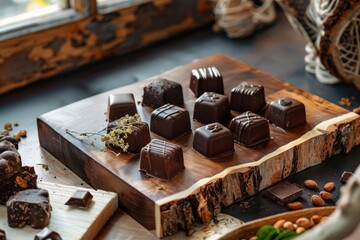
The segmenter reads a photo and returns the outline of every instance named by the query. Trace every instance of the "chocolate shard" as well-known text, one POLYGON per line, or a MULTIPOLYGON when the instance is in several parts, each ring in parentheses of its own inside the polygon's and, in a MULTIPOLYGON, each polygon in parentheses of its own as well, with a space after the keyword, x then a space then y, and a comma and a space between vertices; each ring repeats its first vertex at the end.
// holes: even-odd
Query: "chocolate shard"
POLYGON ((208 92, 214 92, 220 94, 224 94, 224 89, 223 80, 222 76, 217 68, 213 66, 213 67, 194 69, 191 72, 190 85, 190 89, 192 90, 196 97, 200 97, 203 93, 208 92))
POLYGON ((269 108, 268 117, 269 121, 273 123, 277 126, 285 130, 289 130, 296 127, 306 124, 306 117, 305 108, 304 104, 292 98, 286 97, 275 101, 271 101, 269 108))
POLYGON ((174 177, 178 174, 185 168, 184 164, 182 148, 175 144, 157 139, 153 139, 150 143, 141 150, 140 157, 140 166, 139 170, 146 173, 147 175, 159 178, 166 180, 169 180, 174 177))
POLYGON ((231 120, 230 125, 230 129, 232 132, 235 142, 248 147, 254 146, 262 142, 266 141, 270 139, 270 133, 269 126, 267 120, 263 117, 254 113, 248 111, 236 117, 231 120))
POLYGON ((213 123, 196 129, 194 136, 193 143, 193 148, 200 153, 209 158, 217 158, 225 156, 229 154, 234 151, 234 146, 233 137, 231 131, 219 123, 213 123))
POLYGON ((123 117, 128 114, 129 115, 133 115, 137 113, 136 105, 135 103, 134 96, 131 92, 127 94, 112 94, 108 96, 108 97, 107 118, 109 122, 111 122, 122 117, 123 117))
MULTIPOLYGON (((143 147, 147 145, 150 141, 151 140, 149 127, 147 123, 143 122, 141 122, 141 123, 133 125, 133 128, 132 132, 127 134, 127 138, 124 138, 124 134, 116 134, 116 137, 119 139, 123 138, 125 143, 128 143, 129 147, 128 147, 127 151, 131 153, 139 153, 143 147)), ((115 130, 120 127, 119 124, 120 124, 118 120, 115 121, 110 123, 107 128, 107 133, 109 133, 113 130, 115 130)), ((116 150, 121 150, 121 148, 112 144, 106 144, 107 147, 116 150)))
POLYGON ((0 229, 0 240, 6 240, 7 239, 6 236, 6 232, 2 229, 0 229))
POLYGON ((171 104, 167 104, 163 106, 154 110, 151 115, 150 128, 151 131, 165 138, 169 139, 173 139, 191 131, 191 126, 189 113, 187 110, 171 104))
POLYGON ((230 103, 230 108, 233 110, 241 112, 252 111, 250 112, 258 113, 262 111, 266 106, 266 102, 265 98, 264 87, 260 85, 248 84, 250 83, 243 82, 237 87, 233 88, 231 92, 230 103))
POLYGON ((71 196, 65 204, 66 205, 80 207, 84 208, 88 207, 93 198, 93 195, 88 191, 80 190, 76 190, 72 197, 71 196))
POLYGON ((34 167, 24 166, 20 169, 21 170, 8 179, 4 180, 5 181, 0 181, 0 205, 4 205, 10 197, 17 193, 18 192, 27 189, 36 189, 37 187, 37 179, 38 175, 35 172, 34 167))
POLYGON ((36 234, 34 240, 62 240, 61 236, 56 232, 46 227, 41 230, 41 231, 36 234))
POLYGON ((340 181, 344 183, 346 183, 348 180, 353 174, 353 173, 348 171, 344 171, 341 176, 340 181))
POLYGON ((284 206, 298 198, 303 194, 303 189, 300 188, 295 184, 286 181, 276 185, 265 190, 265 192, 264 196, 269 199, 276 202, 277 203, 282 206, 284 206))
POLYGON ((183 96, 182 87, 179 83, 164 79, 161 78, 149 84, 149 85, 144 87, 143 91, 143 104, 147 106, 154 108, 158 108, 168 103, 179 106, 182 106, 184 103, 183 96))
POLYGON ((48 191, 43 189, 28 189, 19 192, 12 196, 6 203, 7 210, 8 226, 16 228, 21 228, 27 225, 37 229, 41 229, 47 226, 50 220, 51 210, 49 195, 48 191))
POLYGON ((228 98, 224 95, 219 94, 212 92, 206 92, 200 96, 195 102, 194 107, 194 114, 193 119, 206 124, 217 122, 222 122, 230 117, 230 108, 228 98))

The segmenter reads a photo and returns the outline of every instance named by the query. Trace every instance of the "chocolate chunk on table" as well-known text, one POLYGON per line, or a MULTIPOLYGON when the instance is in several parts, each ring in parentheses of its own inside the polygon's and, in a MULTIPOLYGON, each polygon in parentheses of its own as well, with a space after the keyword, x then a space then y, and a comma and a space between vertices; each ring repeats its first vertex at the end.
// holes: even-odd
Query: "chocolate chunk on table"
POLYGON ((112 94, 108 96, 108 97, 107 118, 109 122, 111 122, 122 117, 123 117, 128 114, 129 115, 133 115, 137 113, 136 105, 135 103, 134 96, 131 92, 127 94, 112 94))
POLYGON ((49 195, 48 191, 44 189, 27 189, 17 193, 8 200, 6 204, 7 210, 8 225, 11 227, 23 228, 25 225, 29 225, 36 229, 41 229, 48 225, 50 220, 51 213, 51 209, 49 195))
POLYGON ((303 189, 298 187, 297 185, 286 181, 278 184, 265 190, 265 192, 264 196, 269 199, 274 201, 279 204, 279 205, 284 206, 291 202, 292 202, 303 194, 303 189))
POLYGON ((92 194, 88 191, 80 190, 76 190, 76 191, 72 197, 65 203, 65 205, 81 207, 88 207, 93 198, 92 194))
POLYGON ((62 240, 61 236, 56 232, 46 227, 45 228, 40 231, 40 232, 36 234, 34 240, 62 240))
POLYGON ((206 92, 200 96, 195 102, 194 107, 194 112, 193 119, 206 124, 217 122, 222 122, 230 117, 230 107, 228 98, 224 95, 211 92, 206 92))
POLYGON ((190 88, 195 95, 197 97, 201 96, 203 93, 208 92, 213 92, 221 94, 224 94, 224 87, 223 80, 222 76, 219 71, 216 67, 207 67, 209 68, 205 68, 193 69, 191 73, 190 84, 190 88))
POLYGON ((8 239, 6 238, 6 234, 4 230, 2 229, 0 229, 0 240, 4 240, 8 239))
POLYGON ((236 111, 243 112, 250 111, 256 113, 258 113, 262 111, 266 105, 265 95, 264 91, 264 87, 260 85, 249 84, 245 82, 244 82, 239 85, 239 86, 232 89, 231 94, 230 101, 230 105, 231 109, 236 111))
POLYGON ((353 174, 353 173, 348 171, 344 171, 341 176, 341 177, 340 181, 344 183, 346 183, 348 180, 353 174))

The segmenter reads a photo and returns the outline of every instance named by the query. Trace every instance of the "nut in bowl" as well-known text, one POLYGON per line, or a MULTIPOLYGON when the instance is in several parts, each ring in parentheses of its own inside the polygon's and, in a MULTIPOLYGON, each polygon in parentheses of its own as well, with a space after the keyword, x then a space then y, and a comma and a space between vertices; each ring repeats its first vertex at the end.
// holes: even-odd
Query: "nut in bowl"
POLYGON ((261 240, 263 236, 257 236, 257 232, 263 227, 261 234, 265 237, 269 234, 273 234, 278 236, 281 234, 292 234, 295 236, 315 226, 319 223, 322 222, 322 218, 326 219, 335 209, 335 207, 319 207, 315 208, 304 209, 283 213, 252 221, 244 224, 233 230, 220 238, 222 240, 245 239, 254 239, 261 240), (256 236, 258 238, 253 238, 256 236))

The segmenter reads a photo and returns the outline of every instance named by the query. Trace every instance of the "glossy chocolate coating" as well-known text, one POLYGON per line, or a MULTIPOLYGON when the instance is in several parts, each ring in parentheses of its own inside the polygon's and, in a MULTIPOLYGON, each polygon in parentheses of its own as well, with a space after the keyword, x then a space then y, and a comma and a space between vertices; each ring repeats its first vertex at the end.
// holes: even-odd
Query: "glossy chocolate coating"
POLYGON ((34 170, 34 167, 23 166, 20 170, 20 171, 8 179, 1 181, 0 182, 0 205, 4 205, 10 197, 17 193, 18 192, 27 189, 33 189, 37 188, 37 177, 38 177, 34 170))
POLYGON ((6 140, 0 142, 0 182, 5 180, 9 178, 15 174, 19 171, 20 171, 22 164, 20 155, 17 150, 14 144, 6 140))
POLYGON ((61 236, 56 232, 46 227, 45 228, 40 231, 40 232, 36 234, 34 240, 62 240, 61 236))
POLYGON ((172 139, 191 131, 191 126, 189 113, 187 110, 171 104, 167 104, 163 106, 154 110, 151 115, 150 130, 155 133, 163 137, 168 139, 172 139))
POLYGON ((129 115, 133 115, 137 113, 136 105, 135 102, 134 97, 132 93, 127 93, 129 94, 112 94, 108 96, 108 100, 107 117, 108 121, 111 122, 122 117, 123 117, 128 114, 129 115))
POLYGON ((348 180, 353 174, 353 173, 348 171, 344 171, 341 176, 340 181, 344 183, 346 183, 348 180))
POLYGON ((236 117, 231 120, 230 125, 230 129, 232 132, 235 142, 250 147, 270 139, 270 135, 269 126, 267 120, 263 117, 254 113, 248 111, 236 117))
POLYGON ((224 156, 229 154, 234 151, 234 146, 233 137, 231 131, 219 123, 213 123, 196 129, 194 136, 193 143, 193 148, 200 153, 209 158, 216 158, 224 156))
POLYGON ((147 175, 167 180, 169 180, 181 172, 184 168, 183 152, 181 147, 172 143, 156 139, 153 139, 150 143, 141 150, 140 159, 140 171, 145 172, 147 175))
POLYGON ((208 92, 214 92, 220 94, 224 94, 224 89, 223 80, 222 76, 219 71, 216 67, 207 67, 209 68, 204 68, 194 69, 191 71, 190 88, 195 95, 197 97, 201 96, 203 93, 208 92))
POLYGON ((153 108, 158 108, 168 103, 179 106, 182 106, 184 103, 183 96, 182 87, 179 83, 175 82, 165 79, 159 79, 151 83, 147 86, 143 88, 143 104, 149 106, 153 108))
POLYGON ((206 124, 216 122, 222 122, 227 119, 230 115, 230 108, 228 98, 224 95, 219 94, 212 92, 206 92, 200 96, 195 102, 194 107, 194 114, 193 119, 206 124))
POLYGON ((276 202, 277 203, 282 206, 284 206, 292 202, 303 194, 303 189, 300 188, 295 184, 286 181, 278 184, 265 190, 265 197, 276 202))
POLYGON ((37 229, 41 229, 48 225, 50 220, 51 210, 49 195, 48 191, 43 189, 27 189, 17 193, 8 200, 6 204, 7 209, 8 223, 10 227, 22 228, 26 225, 30 225, 32 227, 37 229))
POLYGON ((4 240, 8 239, 6 238, 6 234, 4 230, 2 229, 0 229, 0 240, 4 240))
POLYGON ((76 191, 73 195, 65 204, 65 205, 81 207, 88 207, 93 198, 92 194, 88 191, 80 190, 76 190, 76 191))
MULTIPOLYGON (((144 146, 148 144, 151 140, 149 128, 148 124, 144 122, 140 124, 133 125, 133 131, 129 134, 128 134, 126 139, 124 139, 125 143, 129 144, 128 152, 133 153, 139 153, 144 146)), ((117 128, 118 124, 118 121, 114 121, 108 125, 107 130, 108 133, 112 130, 117 128)), ((113 145, 109 144, 106 146, 108 147, 115 150, 121 150, 121 149, 113 145)), ((123 134, 122 133, 119 137, 119 138, 123 138, 123 134)))
POLYGON ((279 127, 285 130, 289 130, 296 127, 306 124, 306 117, 305 108, 304 104, 294 99, 287 97, 271 102, 269 107, 268 116, 269 121, 279 127))
POLYGON ((233 88, 231 92, 230 104, 230 108, 233 110, 241 112, 250 111, 255 113, 259 113, 262 109, 263 110, 266 105, 265 95, 264 91, 264 87, 260 85, 255 85, 244 82, 245 83, 241 83, 238 87, 233 88))

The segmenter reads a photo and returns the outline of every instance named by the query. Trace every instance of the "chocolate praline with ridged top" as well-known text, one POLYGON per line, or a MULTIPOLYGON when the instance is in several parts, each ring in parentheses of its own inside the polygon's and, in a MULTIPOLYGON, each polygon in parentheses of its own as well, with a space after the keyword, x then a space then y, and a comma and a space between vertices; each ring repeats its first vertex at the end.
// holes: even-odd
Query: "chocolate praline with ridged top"
POLYGON ((230 105, 231 109, 237 111, 241 112, 250 111, 256 113, 258 113, 262 111, 266 106, 264 87, 260 85, 254 84, 250 84, 246 82, 242 82, 239 86, 232 89, 231 94, 230 101, 230 105))
POLYGON ((220 72, 216 67, 213 66, 211 67, 195 69, 194 68, 191 72, 190 83, 190 88, 195 95, 197 97, 201 96, 204 92, 213 92, 221 94, 224 94, 224 89, 223 80, 222 76, 220 72))

